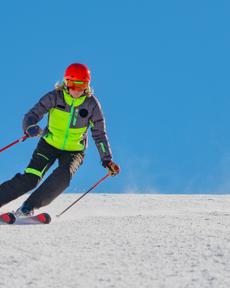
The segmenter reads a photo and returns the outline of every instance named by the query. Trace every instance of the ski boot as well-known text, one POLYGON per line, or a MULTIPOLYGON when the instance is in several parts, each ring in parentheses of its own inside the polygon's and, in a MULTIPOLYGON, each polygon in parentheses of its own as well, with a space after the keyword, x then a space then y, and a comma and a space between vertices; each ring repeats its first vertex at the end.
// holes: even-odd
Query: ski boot
POLYGON ((14 213, 15 217, 19 218, 30 217, 34 216, 34 210, 32 209, 31 208, 28 204, 24 203, 23 204, 23 205, 17 209, 14 213))

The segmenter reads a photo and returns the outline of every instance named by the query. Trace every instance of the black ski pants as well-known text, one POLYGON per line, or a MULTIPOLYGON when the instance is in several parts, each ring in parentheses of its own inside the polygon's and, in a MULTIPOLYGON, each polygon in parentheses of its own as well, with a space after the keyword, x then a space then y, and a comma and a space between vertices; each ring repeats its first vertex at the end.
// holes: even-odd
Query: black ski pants
POLYGON ((58 166, 46 179, 28 198, 25 202, 27 204, 33 209, 37 209, 50 203, 69 186, 72 177, 82 163, 85 154, 81 151, 66 151, 60 150, 48 144, 45 140, 41 138, 33 154, 30 162, 26 169, 24 174, 17 173, 12 179, 5 182, 0 185, 0 207, 28 192, 36 187, 45 174, 55 161, 58 160, 58 166))

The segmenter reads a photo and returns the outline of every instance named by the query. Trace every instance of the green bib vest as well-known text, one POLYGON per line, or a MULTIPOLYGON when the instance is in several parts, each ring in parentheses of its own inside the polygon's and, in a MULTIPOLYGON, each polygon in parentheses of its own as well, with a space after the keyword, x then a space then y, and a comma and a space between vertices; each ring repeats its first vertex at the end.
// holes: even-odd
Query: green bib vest
POLYGON ((52 108, 49 112, 48 129, 48 133, 44 137, 45 141, 54 147, 61 150, 72 151, 81 151, 85 149, 83 142, 82 144, 83 137, 86 132, 88 127, 76 128, 77 119, 78 115, 78 111, 77 107, 84 103, 86 96, 82 96, 76 99, 72 98, 67 92, 63 91, 64 95, 65 102, 70 106, 70 111, 68 112, 62 110, 57 108, 52 108))

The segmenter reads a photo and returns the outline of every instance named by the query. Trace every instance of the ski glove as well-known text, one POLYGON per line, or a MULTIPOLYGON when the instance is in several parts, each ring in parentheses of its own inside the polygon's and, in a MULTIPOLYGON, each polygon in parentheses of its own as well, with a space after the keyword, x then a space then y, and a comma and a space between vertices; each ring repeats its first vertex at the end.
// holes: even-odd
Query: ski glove
POLYGON ((40 125, 35 124, 33 125, 28 126, 26 130, 25 129, 25 134, 29 137, 33 137, 40 136, 42 133, 42 129, 38 126, 40 125))
POLYGON ((112 161, 103 161, 102 164, 104 167, 108 169, 111 175, 111 176, 115 176, 120 172, 120 168, 117 164, 112 161))

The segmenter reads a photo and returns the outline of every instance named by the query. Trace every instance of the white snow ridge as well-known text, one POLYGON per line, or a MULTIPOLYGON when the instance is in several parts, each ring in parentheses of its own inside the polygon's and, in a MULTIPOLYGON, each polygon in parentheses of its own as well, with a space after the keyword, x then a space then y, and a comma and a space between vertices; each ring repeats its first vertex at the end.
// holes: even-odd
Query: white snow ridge
MULTIPOLYGON (((190 195, 149 195, 89 194, 59 218, 54 217, 80 196, 78 194, 64 194, 59 197, 49 206, 40 210, 50 213, 53 221, 48 225, 0 225, 0 287, 35 288, 108 288, 177 288, 210 287, 215 288, 230 287, 230 196, 190 195)), ((18 207, 25 198, 23 197, 0 209, 2 213, 18 207)))

